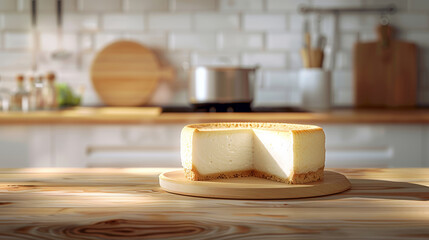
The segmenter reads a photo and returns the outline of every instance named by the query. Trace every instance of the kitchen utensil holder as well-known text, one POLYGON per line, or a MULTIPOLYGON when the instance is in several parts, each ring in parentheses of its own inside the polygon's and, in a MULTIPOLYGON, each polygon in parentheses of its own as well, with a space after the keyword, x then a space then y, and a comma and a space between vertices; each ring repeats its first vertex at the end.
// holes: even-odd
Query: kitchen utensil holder
POLYGON ((307 110, 314 111, 328 111, 331 107, 331 72, 320 68, 302 68, 299 74, 300 88, 302 100, 302 107, 307 110))

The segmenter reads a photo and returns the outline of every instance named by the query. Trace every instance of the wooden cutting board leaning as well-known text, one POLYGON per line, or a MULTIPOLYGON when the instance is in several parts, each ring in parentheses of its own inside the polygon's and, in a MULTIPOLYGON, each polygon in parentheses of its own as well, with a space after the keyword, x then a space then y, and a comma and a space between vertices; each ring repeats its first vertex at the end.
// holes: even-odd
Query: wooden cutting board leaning
POLYGON ((104 103, 111 106, 139 106, 145 104, 150 98, 156 89, 160 79, 171 79, 173 74, 173 70, 166 68, 162 68, 157 57, 154 52, 139 43, 131 41, 117 41, 107 46, 98 53, 93 62, 90 71, 91 80, 96 91, 104 103))
POLYGON ((418 50, 416 45, 412 43, 394 39, 394 30, 392 26, 388 25, 381 25, 377 27, 378 40, 374 42, 360 43, 355 44, 354 51, 354 67, 355 101, 355 106, 360 107, 415 107, 417 98, 417 58, 418 50))

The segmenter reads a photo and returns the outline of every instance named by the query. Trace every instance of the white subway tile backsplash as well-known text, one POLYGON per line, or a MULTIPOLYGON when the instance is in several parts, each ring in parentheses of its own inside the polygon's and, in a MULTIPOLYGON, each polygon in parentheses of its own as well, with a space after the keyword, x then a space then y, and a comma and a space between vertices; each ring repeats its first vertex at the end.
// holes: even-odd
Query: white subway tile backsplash
POLYGON ((125 0, 125 10, 131 12, 140 12, 145 11, 149 12, 154 11, 168 11, 169 7, 169 0, 125 0))
POLYGON ((143 15, 141 14, 107 14, 103 16, 103 29, 108 30, 117 30, 122 31, 120 30, 133 31, 140 31, 144 30, 144 24, 143 15))
POLYGON ((285 11, 297 12, 300 6, 309 6, 310 4, 310 0, 267 0, 267 9, 270 11, 285 11))
POLYGON ((257 107, 262 106, 298 106, 301 102, 301 96, 299 92, 297 91, 290 91, 283 89, 271 89, 267 90, 263 89, 259 89, 255 94, 255 98, 253 102, 253 106, 257 107))
MULTIPOLYGON (((85 71, 89 71, 90 68, 93 61, 95 57, 95 53, 93 52, 83 52, 81 58, 82 56, 81 62, 82 60, 82 68, 81 70, 85 71)), ((88 84, 91 86, 92 86, 92 84, 88 84)), ((87 74, 86 76, 88 76, 87 74)))
POLYGON ((306 19, 309 23, 309 29, 312 34, 316 34, 319 30, 319 34, 326 34, 331 32, 333 28, 334 24, 332 15, 305 15, 298 13, 290 13, 292 14, 288 14, 289 20, 289 30, 292 32, 296 32, 303 33, 304 23, 306 19), (317 29, 317 24, 318 25, 318 30, 317 29))
POLYGON ((31 25, 31 20, 29 15, 27 14, 22 14, 8 13, 2 15, 3 29, 10 30, 26 30, 30 29, 31 25))
POLYGON ((289 29, 292 31, 297 32, 301 32, 303 31, 303 27, 305 18, 302 14, 289 14, 289 29))
MULTIPOLYGON (((85 76, 96 52, 111 42, 121 39, 131 39, 155 50, 159 53, 161 64, 170 65, 177 70, 177 82, 174 86, 184 103, 183 90, 186 86, 187 74, 182 69, 182 64, 222 66, 229 65, 249 66, 260 65, 255 101, 255 105, 291 105, 300 103, 298 71, 303 66, 299 50, 302 46, 302 31, 304 16, 297 11, 301 5, 328 7, 371 7, 395 4, 399 11, 391 17, 392 23, 397 29, 399 39, 415 42, 419 45, 419 102, 429 104, 429 70, 427 63, 429 48, 429 1, 425 0, 64 0, 64 46, 68 49, 80 49, 81 69, 85 76)), ((353 46, 357 40, 364 41, 376 41, 374 28, 379 22, 379 14, 347 14, 340 14, 338 51, 336 55, 336 64, 333 74, 333 103, 338 106, 350 106, 353 102, 353 81, 352 76, 353 46)), ((31 63, 30 47, 32 43, 30 31, 31 23, 29 12, 31 0, 0 0, 0 68, 4 74, 6 67, 9 72, 29 70, 31 63)), ((40 56, 40 69, 67 69, 72 72, 77 69, 76 64, 79 60, 74 59, 68 67, 52 65, 48 60, 50 55, 58 46, 56 33, 55 0, 38 0, 38 21, 40 56)), ((322 15, 321 32, 328 37, 328 45, 332 43, 333 15, 322 15)), ((313 32, 315 15, 308 15, 313 32)), ((87 76, 82 81, 90 85, 87 76)), ((329 58, 329 52, 327 47, 325 59, 329 58)), ((72 78, 79 76, 71 74, 72 78)))
POLYGON ((169 41, 169 46, 171 50, 178 50, 182 49, 191 50, 212 50, 216 49, 216 35, 211 33, 203 33, 199 34, 193 33, 171 33, 169 41))
POLYGON ((283 88, 281 89, 295 90, 299 89, 299 76, 298 71, 273 70, 266 70, 263 75, 264 83, 264 88, 269 89, 278 89, 283 88))
POLYGON ((358 35, 354 33, 343 33, 345 34, 341 34, 339 40, 339 48, 343 50, 352 50, 354 46, 358 39, 358 35))
POLYGON ((26 6, 27 8, 30 3, 30 1, 28 0, 18 0, 16 1, 17 7, 17 11, 23 11, 28 9, 25 9, 26 6))
POLYGON ((64 30, 69 31, 76 31, 80 30, 87 31, 94 31, 98 29, 99 27, 99 23, 98 16, 95 14, 84 14, 66 13, 65 15, 64 13, 63 26, 64 30))
POLYGON ((10 52, 0 52, 0 59, 7 59, 7 61, 0 61, 0 69, 12 71, 13 70, 26 70, 30 69, 32 60, 32 56, 30 52, 12 52, 8 51, 10 52))
POLYGON ((222 11, 262 11, 264 7, 263 0, 220 0, 219 4, 221 12, 222 11))
POLYGON ((189 105, 188 92, 186 87, 184 87, 179 89, 174 93, 171 100, 170 103, 171 104, 178 106, 187 106, 189 105))
POLYGON ((48 12, 54 12, 56 8, 56 0, 37 0, 37 9, 39 13, 48 12))
POLYGON ((78 35, 78 41, 79 41, 78 45, 80 45, 80 50, 83 52, 87 52, 91 51, 95 48, 94 44, 94 38, 92 34, 87 33, 83 33, 83 34, 78 35))
POLYGON ((8 32, 4 33, 4 48, 10 50, 27 50, 32 49, 32 35, 26 32, 8 32))
MULTIPOLYGON (((39 14, 52 13, 54 13, 56 9, 56 0, 37 0, 37 10, 39 14)), ((62 3, 62 8, 64 12, 73 12, 77 10, 77 5, 78 0, 63 0, 62 3)), ((26 12, 30 11, 31 7, 31 0, 14 0, 19 3, 18 4, 18 11, 22 12, 26 12)))
POLYGON ((217 5, 216 4, 216 0, 202 0, 204 1, 198 0, 171 0, 173 1, 172 6, 173 6, 173 10, 178 11, 212 11, 216 10, 217 5))
POLYGON ((196 14, 195 17, 195 26, 198 31, 213 30, 238 30, 240 26, 239 25, 239 16, 236 14, 228 14, 206 13, 202 13, 200 14, 196 14))
POLYGON ((46 13, 44 14, 39 14, 37 17, 37 29, 40 31, 49 31, 56 30, 57 28, 56 14, 46 13))
POLYGON ((107 45, 113 42, 124 38, 122 34, 120 33, 100 33, 95 35, 95 46, 96 50, 99 50, 103 48, 107 45))
MULTIPOLYGON (((340 15, 339 20, 339 27, 341 31, 349 32, 352 31, 357 31, 361 30, 364 26, 362 24, 362 19, 360 15, 356 14, 351 15, 347 15, 343 14, 345 15, 340 15)), ((374 25, 371 25, 372 29, 374 25)))
POLYGON ((176 66, 176 67, 179 71, 182 70, 184 64, 188 64, 188 66, 191 62, 190 55, 186 50, 186 52, 182 51, 183 52, 174 51, 176 52, 165 52, 167 53, 161 55, 161 62, 165 65, 169 65, 176 66))
POLYGON ((73 12, 77 10, 78 0, 64 0, 63 3, 63 11, 66 12, 73 12))
POLYGON ((234 50, 238 51, 244 49, 248 50, 251 49, 255 50, 264 48, 263 47, 263 35, 258 33, 223 33, 220 35, 219 42, 219 48, 221 49, 230 50, 234 50))
POLYGON ((288 54, 289 58, 288 63, 289 61, 289 68, 292 69, 299 69, 303 67, 301 53, 300 55, 300 50, 299 52, 297 48, 296 50, 291 52, 288 54))
POLYGON ((361 7, 362 5, 362 0, 315 0, 317 1, 313 1, 313 6, 318 7, 338 7, 336 8, 345 7, 361 7))
POLYGON ((342 89, 351 90, 353 83, 353 75, 352 71, 344 71, 338 70, 340 71, 334 71, 332 74, 332 89, 335 91, 342 89))
POLYGON ((375 41, 377 40, 377 36, 375 32, 376 31, 361 31, 358 36, 358 41, 363 42, 370 42, 375 41))
POLYGON ((192 54, 191 59, 191 64, 195 66, 197 65, 212 66, 232 66, 230 65, 236 66, 240 65, 239 55, 238 54, 230 53, 220 53, 216 52, 218 53, 196 53, 192 54))
POLYGON ((409 41, 413 42, 417 44, 419 48, 424 48, 422 49, 428 50, 429 48, 429 32, 409 32, 405 34, 405 38, 408 42, 409 41))
POLYGON ((125 33, 123 37, 127 39, 139 42, 144 45, 151 48, 163 49, 163 50, 167 48, 167 35, 163 33, 125 33))
POLYGON ((171 14, 162 13, 158 14, 150 14, 149 17, 149 29, 154 30, 187 30, 191 29, 191 16, 188 14, 171 14))
POLYGON ((408 1, 409 0, 364 0, 364 6, 371 7, 376 7, 385 6, 394 5, 397 9, 402 11, 407 10, 408 6, 407 7, 408 1))
POLYGON ((120 0, 79 0, 78 5, 78 7, 80 11, 89 12, 120 12, 122 9, 122 1, 120 0))
POLYGON ((428 29, 429 27, 429 17, 427 14, 417 13, 399 13, 392 16, 392 22, 394 26, 399 28, 400 30, 404 30, 404 29, 408 30, 415 29, 428 29))
POLYGON ((424 11, 429 10, 429 1, 425 0, 408 0, 408 6, 409 10, 418 11, 424 11))
MULTIPOLYGON (((84 95, 82 99, 84 105, 89 106, 101 106, 105 105, 103 103, 96 92, 92 84, 87 84, 85 90, 84 95)), ((90 81, 89 79, 86 81, 90 81)))
MULTIPOLYGON (((55 33, 43 33, 41 34, 40 35, 40 47, 42 51, 54 51, 61 47, 59 43, 58 35, 55 33)), ((75 51, 77 48, 77 36, 73 34, 63 34, 62 47, 65 50, 71 51, 75 51)))
POLYGON ((349 51, 338 51, 336 54, 336 64, 335 68, 338 69, 347 70, 352 69, 352 64, 353 60, 352 57, 352 53, 349 51))
POLYGON ((169 51, 159 55, 161 63, 161 65, 166 66, 170 66, 174 68, 176 70, 175 75, 174 87, 176 87, 180 92, 180 87, 184 88, 185 87, 187 86, 188 77, 189 77, 188 69, 191 63, 190 55, 188 52, 180 51, 182 52, 177 51, 171 52, 173 51, 169 51))
POLYGON ((354 92, 350 90, 335 90, 337 91, 333 92, 333 97, 332 102, 334 106, 339 107, 350 107, 354 105, 354 92))
POLYGON ((293 50, 300 49, 303 45, 302 41, 302 36, 301 34, 291 33, 268 33, 267 36, 267 49, 274 50, 293 50))
POLYGON ((287 67, 287 59, 286 54, 282 53, 266 53, 262 52, 260 53, 244 53, 242 56, 242 64, 246 66, 255 66, 257 65, 261 67, 268 68, 283 68, 287 67))
POLYGON ((1 0, 0 3, 0 11, 13 11, 17 9, 17 1, 15 0, 1 0))
POLYGON ((283 14, 244 14, 243 19, 244 29, 252 31, 253 30, 265 31, 268 30, 285 30, 286 28, 286 16, 283 14))

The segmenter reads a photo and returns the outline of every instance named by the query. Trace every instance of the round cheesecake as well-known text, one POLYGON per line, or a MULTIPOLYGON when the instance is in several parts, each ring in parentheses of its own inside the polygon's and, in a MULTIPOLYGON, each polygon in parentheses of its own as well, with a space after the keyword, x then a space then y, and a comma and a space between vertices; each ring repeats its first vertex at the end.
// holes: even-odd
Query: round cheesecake
POLYGON ((325 135, 323 129, 317 126, 280 123, 257 123, 237 122, 235 123, 211 123, 187 125, 183 129, 181 135, 181 158, 186 177, 190 180, 197 181, 224 178, 255 176, 281 182, 296 184, 313 182, 323 179, 325 160, 325 135))

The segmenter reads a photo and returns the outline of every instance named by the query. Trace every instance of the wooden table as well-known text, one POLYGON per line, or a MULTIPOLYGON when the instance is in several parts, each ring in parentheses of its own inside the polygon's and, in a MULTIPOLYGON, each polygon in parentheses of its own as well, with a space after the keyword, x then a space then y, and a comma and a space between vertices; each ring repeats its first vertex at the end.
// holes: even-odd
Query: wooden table
POLYGON ((233 200, 211 199, 183 196, 167 193, 160 189, 158 183, 158 174, 168 169, 0 169, 0 239, 98 239, 133 239, 156 238, 187 239, 265 239, 290 237, 296 239, 342 239, 350 237, 356 239, 429 239, 429 169, 333 169, 346 175, 351 181, 353 186, 351 190, 340 194, 322 197, 291 200, 233 200))

